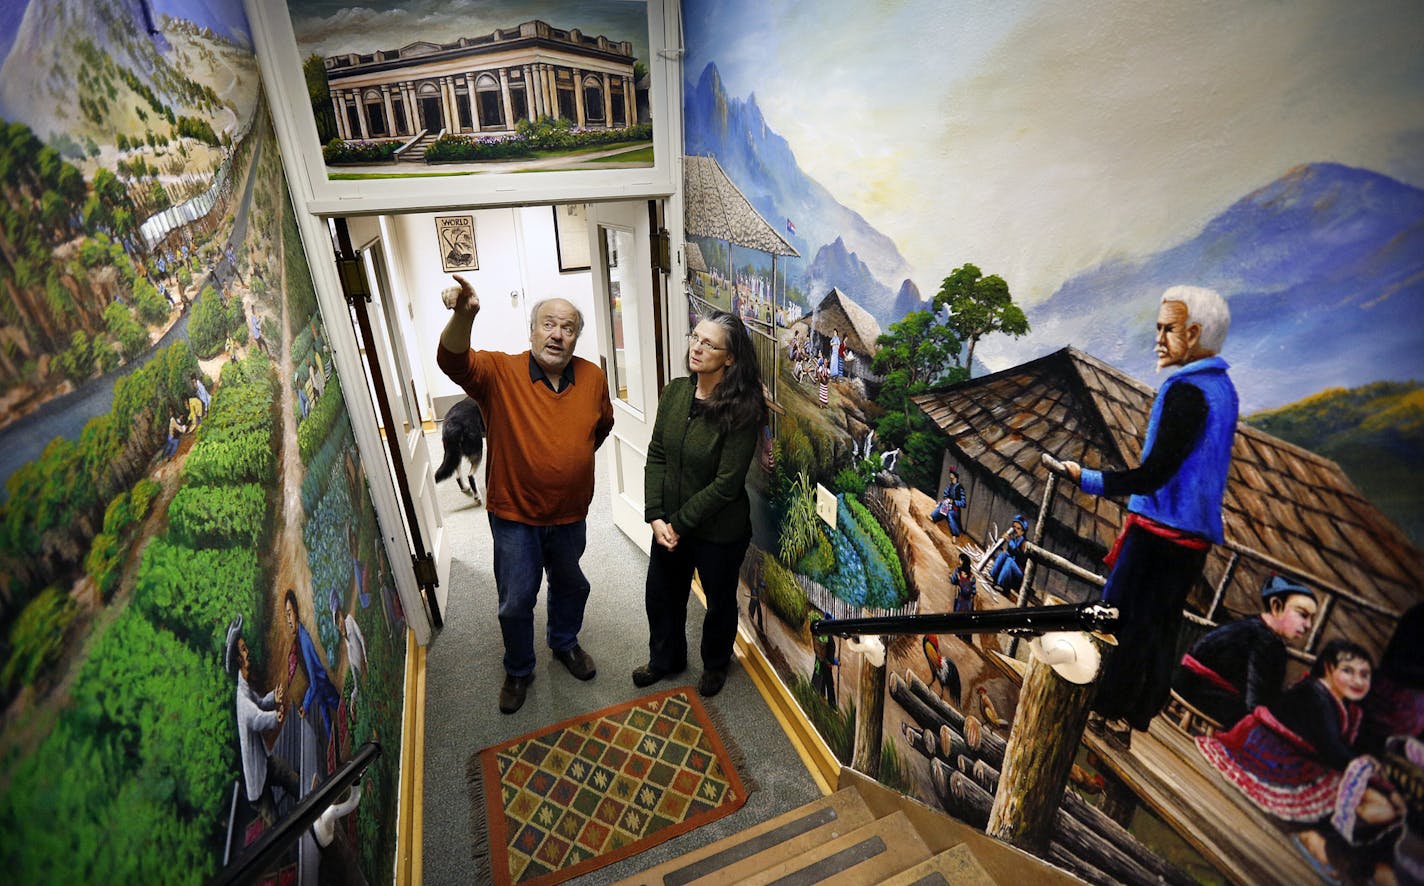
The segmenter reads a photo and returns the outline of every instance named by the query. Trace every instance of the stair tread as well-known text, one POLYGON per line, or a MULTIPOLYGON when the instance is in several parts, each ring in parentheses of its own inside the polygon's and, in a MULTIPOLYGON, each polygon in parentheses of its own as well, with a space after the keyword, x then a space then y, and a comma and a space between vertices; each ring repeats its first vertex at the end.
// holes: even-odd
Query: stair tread
POLYGON ((715 842, 691 851, 618 882, 615 886, 642 886, 646 884, 677 886, 688 884, 733 883, 825 841, 849 832, 875 819, 858 790, 847 788, 808 803, 715 842))
MULTIPOLYGON (((809 886, 820 883, 848 886, 880 884, 886 879, 930 857, 931 853, 905 814, 897 811, 753 875, 735 881, 743 886, 809 886)), ((710 881, 722 883, 732 882, 726 880, 710 881)))
POLYGON ((882 886, 979 886, 994 886, 995 882, 979 862, 968 845, 961 843, 911 867, 884 882, 882 886))

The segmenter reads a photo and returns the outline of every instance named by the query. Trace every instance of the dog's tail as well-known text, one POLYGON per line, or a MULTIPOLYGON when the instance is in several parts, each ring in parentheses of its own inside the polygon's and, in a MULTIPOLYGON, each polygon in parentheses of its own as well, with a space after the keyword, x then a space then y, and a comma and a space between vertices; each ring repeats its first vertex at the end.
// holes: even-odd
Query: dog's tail
POLYGON ((434 477, 437 482, 445 480, 454 475, 462 455, 456 446, 452 445, 446 447, 442 463, 436 470, 434 477))

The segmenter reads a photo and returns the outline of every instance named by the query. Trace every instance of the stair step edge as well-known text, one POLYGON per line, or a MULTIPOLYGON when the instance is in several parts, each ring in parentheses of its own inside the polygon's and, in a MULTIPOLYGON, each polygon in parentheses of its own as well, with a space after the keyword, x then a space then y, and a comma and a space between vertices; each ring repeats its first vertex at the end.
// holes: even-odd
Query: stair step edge
POLYGON ((846 788, 793 809, 724 838, 685 853, 618 882, 614 886, 687 886, 739 881, 735 879, 716 879, 721 874, 734 878, 752 875, 790 856, 804 840, 812 839, 812 845, 848 832, 875 820, 863 797, 853 788, 846 788), (769 834, 774 835, 767 845, 750 854, 739 855, 737 851, 769 834), (707 861, 719 855, 724 857, 715 861, 707 861))

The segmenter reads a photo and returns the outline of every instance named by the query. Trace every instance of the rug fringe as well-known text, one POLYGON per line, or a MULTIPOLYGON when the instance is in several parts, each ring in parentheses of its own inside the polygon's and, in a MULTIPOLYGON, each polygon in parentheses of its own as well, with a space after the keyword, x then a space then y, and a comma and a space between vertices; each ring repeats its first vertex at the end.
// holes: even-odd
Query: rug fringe
POLYGON ((745 755, 727 723, 719 708, 704 701, 703 705, 718 737, 721 741, 728 757, 736 769, 745 791, 749 795, 759 790, 759 784, 749 769, 745 755))
POLYGON ((482 766, 480 760, 480 756, 477 752, 470 757, 466 767, 466 778, 470 796, 471 843, 472 856, 476 863, 476 874, 474 882, 477 886, 494 886, 495 880, 489 842, 489 828, 482 766))

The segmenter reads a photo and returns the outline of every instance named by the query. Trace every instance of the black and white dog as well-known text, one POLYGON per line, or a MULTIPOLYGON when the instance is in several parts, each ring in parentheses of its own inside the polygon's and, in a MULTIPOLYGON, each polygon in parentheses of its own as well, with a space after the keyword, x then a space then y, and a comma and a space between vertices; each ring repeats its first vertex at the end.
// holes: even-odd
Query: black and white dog
POLYGON ((442 425, 443 461, 435 473, 435 481, 442 481, 454 475, 461 490, 469 494, 477 505, 482 503, 476 483, 476 476, 482 461, 485 426, 481 412, 475 400, 467 397, 452 406, 445 416, 442 425), (462 459, 469 462, 468 472, 460 470, 462 459))

